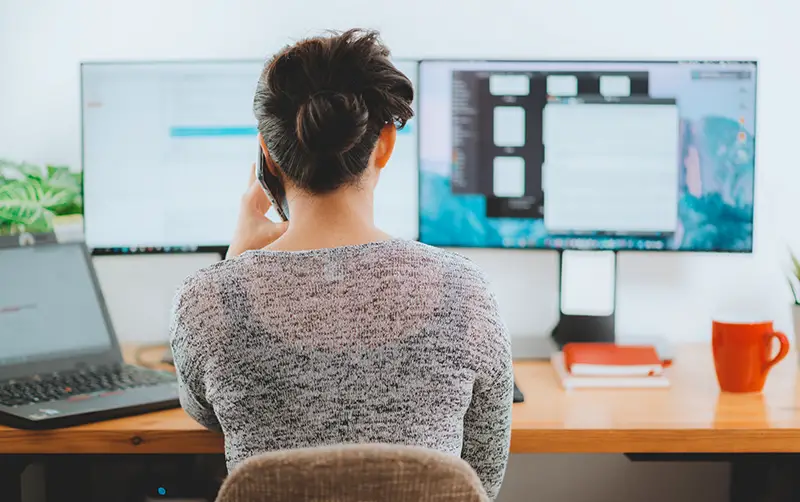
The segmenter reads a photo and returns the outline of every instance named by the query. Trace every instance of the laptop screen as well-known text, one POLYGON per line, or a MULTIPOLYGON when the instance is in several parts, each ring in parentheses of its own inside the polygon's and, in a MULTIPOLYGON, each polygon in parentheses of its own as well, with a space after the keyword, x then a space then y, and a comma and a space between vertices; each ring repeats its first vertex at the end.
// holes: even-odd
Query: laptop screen
POLYGON ((12 365, 107 352, 110 348, 112 335, 106 322, 94 281, 81 244, 63 244, 0 249, 0 366, 12 365))

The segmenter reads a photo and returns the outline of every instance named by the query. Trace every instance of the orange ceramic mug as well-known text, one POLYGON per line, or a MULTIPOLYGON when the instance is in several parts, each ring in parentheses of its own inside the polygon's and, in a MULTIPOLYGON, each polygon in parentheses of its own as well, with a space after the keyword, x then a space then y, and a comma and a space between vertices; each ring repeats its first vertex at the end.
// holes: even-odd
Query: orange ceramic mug
POLYGON ((770 369, 787 355, 790 343, 784 333, 774 331, 772 322, 739 323, 713 321, 712 337, 713 351, 716 372, 721 390, 728 392, 759 392, 763 389, 767 375, 770 369), (781 344, 778 352, 773 358, 773 341, 776 337, 781 344))

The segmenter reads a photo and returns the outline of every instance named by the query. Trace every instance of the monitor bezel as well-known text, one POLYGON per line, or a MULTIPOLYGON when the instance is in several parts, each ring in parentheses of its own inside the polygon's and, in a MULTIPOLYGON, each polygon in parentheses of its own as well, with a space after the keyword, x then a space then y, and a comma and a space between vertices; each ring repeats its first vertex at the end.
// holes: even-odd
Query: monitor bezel
MULTIPOLYGON (((246 59, 189 59, 167 60, 110 60, 80 61, 79 66, 79 87, 81 163, 81 193, 83 197, 87 174, 85 163, 85 139, 84 94, 84 67, 91 66, 110 66, 161 65, 225 64, 258 63, 265 64, 269 60, 246 59)), ((230 244, 195 244, 191 244, 164 246, 165 245, 132 244, 128 246, 106 247, 97 247, 89 248, 92 256, 123 256, 135 254, 176 254, 199 253, 219 254, 224 260, 230 244)), ((405 57, 393 57, 391 61, 396 61, 414 64, 416 74, 414 82, 419 82, 421 59, 405 57)), ((85 196, 83 199, 82 228, 84 239, 86 235, 87 217, 87 208, 85 196)), ((417 145, 417 180, 419 184, 419 126, 417 125, 416 141, 417 145)), ((417 222, 417 235, 414 240, 419 241, 420 232, 419 227, 420 217, 418 213, 417 222)), ((419 114, 418 105, 415 114, 419 114)), ((418 185, 418 194, 420 189, 418 185)))
POLYGON ((38 243, 30 247, 66 246, 79 248, 97 300, 110 342, 108 348, 101 352, 91 352, 74 356, 45 358, 17 364, 0 365, 0 380, 4 380, 40 374, 74 370, 92 366, 104 366, 122 363, 123 359, 118 338, 112 322, 88 248, 83 242, 49 242, 45 243, 38 243))
MULTIPOLYGON (((429 244, 437 247, 457 249, 481 249, 529 251, 603 251, 650 253, 699 253, 752 254, 755 250, 757 191, 755 180, 757 173, 757 132, 759 92, 758 87, 758 59, 752 59, 593 59, 500 59, 478 58, 423 58, 418 62, 418 87, 422 89, 423 67, 426 63, 553 63, 583 64, 590 63, 604 64, 608 63, 629 64, 737 64, 754 65, 754 104, 753 139, 753 172, 754 170, 752 233, 749 249, 644 249, 622 248, 599 248, 576 246, 514 246, 514 247, 482 245, 444 244, 439 243, 429 244)), ((418 241, 424 244, 428 244, 422 237, 422 157, 420 145, 423 132, 420 121, 418 125, 418 192, 417 196, 419 203, 418 241)), ((417 112, 422 116, 423 106, 419 97, 421 93, 417 93, 417 112)))

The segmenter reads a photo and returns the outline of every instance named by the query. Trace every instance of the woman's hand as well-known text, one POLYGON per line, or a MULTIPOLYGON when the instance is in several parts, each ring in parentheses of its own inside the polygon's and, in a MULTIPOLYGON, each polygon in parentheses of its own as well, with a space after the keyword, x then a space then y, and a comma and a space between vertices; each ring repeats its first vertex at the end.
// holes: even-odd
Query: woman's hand
POLYGON ((249 186, 242 198, 239 217, 234 235, 225 259, 235 258, 246 251, 264 248, 280 237, 288 227, 288 222, 274 223, 265 216, 271 205, 269 200, 257 179, 255 173, 255 165, 253 165, 249 181, 249 186))

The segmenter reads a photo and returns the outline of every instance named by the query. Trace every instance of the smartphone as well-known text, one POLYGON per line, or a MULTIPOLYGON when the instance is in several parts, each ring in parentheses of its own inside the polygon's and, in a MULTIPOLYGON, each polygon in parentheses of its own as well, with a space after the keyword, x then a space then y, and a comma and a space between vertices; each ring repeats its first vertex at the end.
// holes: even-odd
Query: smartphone
POLYGON ((267 166, 268 161, 263 152, 263 150, 259 145, 258 152, 258 158, 256 175, 259 182, 271 203, 275 209, 282 221, 288 221, 289 212, 286 197, 285 190, 279 178, 273 175, 267 166))

